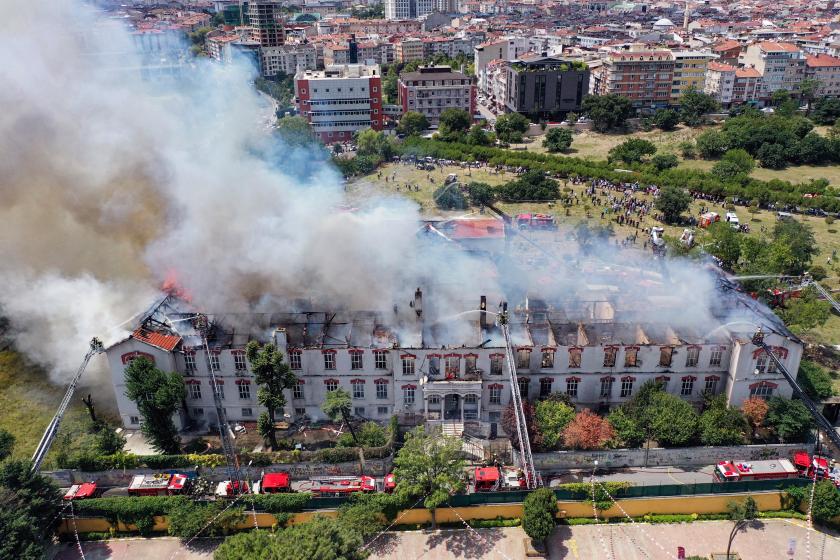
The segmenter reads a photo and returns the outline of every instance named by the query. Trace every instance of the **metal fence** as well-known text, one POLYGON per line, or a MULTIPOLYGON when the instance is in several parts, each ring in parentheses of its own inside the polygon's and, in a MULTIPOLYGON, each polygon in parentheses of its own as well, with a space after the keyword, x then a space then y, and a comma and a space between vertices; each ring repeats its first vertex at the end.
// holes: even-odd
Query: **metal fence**
MULTIPOLYGON (((745 482, 644 485, 617 490, 612 496, 618 499, 633 498, 746 493, 777 491, 792 487, 805 487, 811 485, 811 479, 795 478, 794 479, 768 480, 745 482)), ((451 496, 449 503, 452 507, 457 507, 490 504, 521 503, 529 493, 528 491, 509 491, 505 492, 485 492, 451 496)), ((334 509, 346 502, 348 497, 325 497, 323 498, 311 498, 305 509, 334 509)), ((559 501, 585 501, 589 499, 589 492, 574 492, 564 489, 555 489, 554 493, 559 501)))

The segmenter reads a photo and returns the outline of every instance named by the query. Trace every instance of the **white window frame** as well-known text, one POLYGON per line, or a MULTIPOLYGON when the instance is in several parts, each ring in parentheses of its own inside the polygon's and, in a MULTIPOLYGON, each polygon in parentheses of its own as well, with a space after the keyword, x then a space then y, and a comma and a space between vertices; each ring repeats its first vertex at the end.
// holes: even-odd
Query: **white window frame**
POLYGON ((546 397, 551 394, 552 389, 553 385, 553 379, 540 379, 540 397, 546 397))
POLYGON ((235 370, 238 371, 243 371, 247 370, 247 363, 245 353, 238 352, 234 354, 233 353, 235 370))
POLYGON ((364 366, 364 361, 362 352, 351 352, 351 370, 362 370, 364 366))
POLYGON ((407 376, 415 374, 415 358, 411 357, 402 357, 402 373, 407 376))
POLYGON ((194 352, 189 352, 184 354, 185 370, 189 372, 193 372, 197 370, 195 354, 194 352))
POLYGON ((495 387, 490 387, 489 392, 489 404, 501 404, 501 387, 493 386, 495 387))
POLYGON ((302 369, 302 353, 299 351, 293 351, 289 353, 289 365, 292 370, 298 370, 302 369))
POLYGON ((576 379, 566 379, 566 393, 569 397, 574 398, 578 398, 579 385, 579 381, 576 379))
POLYGON ((388 383, 376 383, 376 399, 388 399, 388 383))
POLYGON ((253 417, 253 409, 250 407, 245 407, 241 409, 241 415, 244 417, 253 417))
POLYGON ((365 383, 352 383, 352 399, 365 399, 365 383))
POLYGON ((632 393, 634 381, 632 380, 622 380, 621 385, 620 398, 626 398, 632 396, 632 393))
POLYGON ((709 364, 710 367, 719 367, 722 362, 723 350, 719 348, 714 348, 711 352, 709 364))
POLYGON ((238 384, 238 394, 240 400, 251 400, 251 393, 250 384, 244 383, 238 384))
POLYGON ((415 388, 411 387, 403 387, 403 404, 407 406, 414 405, 415 403, 415 388))
POLYGON ((375 369, 383 370, 387 369, 387 354, 384 352, 374 352, 375 362, 375 369))
POLYGON ((335 370, 336 366, 335 353, 329 352, 323 353, 324 365, 324 370, 335 370))
POLYGON ((612 393, 613 381, 612 379, 602 379, 600 387, 600 398, 610 398, 612 393))
POLYGON ((209 356, 210 366, 212 371, 216 372, 220 371, 220 357, 218 352, 211 352, 209 356))
POLYGON ((191 400, 201 400, 202 396, 201 385, 196 383, 192 383, 194 384, 189 384, 189 389, 188 393, 191 400))
POLYGON ((695 367, 699 364, 699 359, 700 349, 695 347, 687 348, 686 356, 686 360, 685 367, 695 367))
POLYGON ((691 396, 693 392, 694 384, 694 378, 681 379, 681 385, 680 396, 691 396))
POLYGON ((490 375, 502 375, 504 368, 504 356, 490 356, 490 375))
POLYGON ((336 381, 331 380, 327 382, 325 382, 325 387, 327 392, 331 392, 337 390, 339 387, 339 383, 336 381))

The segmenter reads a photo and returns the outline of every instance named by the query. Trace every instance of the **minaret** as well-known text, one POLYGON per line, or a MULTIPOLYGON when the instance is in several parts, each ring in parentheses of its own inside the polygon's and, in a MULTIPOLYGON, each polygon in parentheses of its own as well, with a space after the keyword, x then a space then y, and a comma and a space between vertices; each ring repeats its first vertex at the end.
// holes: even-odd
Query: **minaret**
POLYGON ((686 0, 685 5, 684 16, 683 25, 683 29, 687 31, 689 20, 690 13, 689 2, 690 1, 686 0))

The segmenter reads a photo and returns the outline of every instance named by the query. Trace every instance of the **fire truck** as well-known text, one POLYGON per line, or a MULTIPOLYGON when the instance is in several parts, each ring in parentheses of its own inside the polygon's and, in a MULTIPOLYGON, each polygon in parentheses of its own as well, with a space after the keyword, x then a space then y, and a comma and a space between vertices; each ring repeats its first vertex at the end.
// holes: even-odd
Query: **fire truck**
POLYGON ((286 493, 292 491, 291 484, 291 480, 289 474, 285 472, 276 472, 274 473, 263 473, 261 480, 254 484, 254 493, 272 494, 277 493, 286 493))
POLYGON ((701 228, 708 228, 712 224, 720 221, 720 215, 715 212, 708 212, 701 215, 698 222, 698 226, 701 228))
POLYGON ((534 213, 521 213, 516 216, 516 225, 521 230, 531 229, 540 230, 552 230, 557 228, 557 224, 554 216, 550 214, 534 213))
POLYGON ((718 482, 733 482, 759 480, 778 479, 799 478, 799 472, 789 460, 785 459, 776 460, 742 461, 722 461, 717 464, 714 473, 714 479, 718 482))
POLYGON ((96 482, 93 481, 84 483, 72 485, 64 495, 63 499, 68 501, 73 500, 92 498, 95 494, 97 487, 96 482))
POLYGON ((247 494, 251 492, 247 482, 224 480, 226 481, 219 482, 216 487, 215 495, 221 497, 234 497, 240 494, 247 494), (242 485, 242 489, 240 492, 240 483, 242 485))
POLYGON ((521 470, 513 468, 492 466, 490 467, 479 467, 475 469, 474 476, 474 488, 475 492, 489 492, 518 490, 527 488, 527 483, 524 474, 521 470))
POLYGON ((383 484, 383 489, 385 493, 392 493, 396 487, 395 477, 393 473, 389 473, 389 474, 385 476, 383 484))
POLYGON ((793 462, 800 476, 809 478, 826 479, 830 478, 830 473, 829 462, 827 458, 817 455, 811 456, 805 451, 796 451, 793 456, 793 462))
POLYGON ((311 479, 313 494, 318 497, 337 497, 344 496, 359 492, 370 493, 376 491, 376 482, 374 478, 369 476, 349 477, 329 477, 315 478, 311 479))
POLYGON ((128 489, 129 496, 160 496, 181 494, 186 490, 188 482, 188 475, 179 473, 172 474, 164 473, 158 473, 151 475, 134 475, 128 489))

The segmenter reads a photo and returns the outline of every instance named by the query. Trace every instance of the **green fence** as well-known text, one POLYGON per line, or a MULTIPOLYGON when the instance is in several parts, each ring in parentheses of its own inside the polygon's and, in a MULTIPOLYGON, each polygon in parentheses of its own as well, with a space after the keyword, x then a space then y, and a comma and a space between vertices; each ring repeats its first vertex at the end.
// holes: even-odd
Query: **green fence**
MULTIPOLYGON (((765 480, 746 482, 677 484, 648 485, 634 486, 615 492, 614 497, 618 499, 625 498, 659 497, 739 493, 750 493, 782 490, 792 487, 805 487, 811 484, 810 479, 796 478, 777 480, 765 480)), ((484 492, 451 496, 449 505, 456 507, 489 504, 522 503, 529 491, 508 491, 506 492, 484 492)), ((347 497, 326 497, 324 498, 311 498, 305 509, 334 509, 347 501, 347 497)), ((559 501, 584 501, 590 498, 588 494, 558 489, 554 492, 559 501)))

